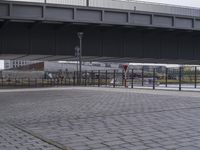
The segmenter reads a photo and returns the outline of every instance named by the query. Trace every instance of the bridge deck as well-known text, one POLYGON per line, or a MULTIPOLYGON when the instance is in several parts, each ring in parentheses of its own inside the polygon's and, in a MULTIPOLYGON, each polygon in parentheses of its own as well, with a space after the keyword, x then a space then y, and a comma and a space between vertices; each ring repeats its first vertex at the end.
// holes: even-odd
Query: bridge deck
POLYGON ((39 21, 62 22, 84 23, 91 24, 106 24, 113 25, 136 26, 152 27, 161 28, 183 29, 190 30, 200 30, 200 10, 194 9, 185 8, 181 8, 166 6, 159 6, 158 9, 154 9, 154 5, 150 6, 151 5, 144 6, 139 3, 130 5, 130 7, 125 7, 127 4, 123 2, 109 2, 109 0, 98 2, 94 0, 90 0, 89 7, 84 7, 84 2, 79 4, 83 5, 81 6, 75 6, 76 2, 71 5, 65 5, 51 4, 24 2, 12 2, 8 1, 0 2, 0 19, 23 20, 39 21))

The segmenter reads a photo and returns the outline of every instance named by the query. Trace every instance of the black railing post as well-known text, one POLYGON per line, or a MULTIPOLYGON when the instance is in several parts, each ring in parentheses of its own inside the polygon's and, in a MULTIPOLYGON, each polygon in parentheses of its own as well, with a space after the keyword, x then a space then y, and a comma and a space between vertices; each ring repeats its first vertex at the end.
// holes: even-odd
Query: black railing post
POLYGON ((133 78, 134 80, 133 74, 134 76, 134 70, 132 68, 131 79, 131 88, 133 88, 133 80, 134 82, 133 78))
POLYGON ((106 69, 106 87, 108 84, 108 73, 106 69))
POLYGON ((115 86, 116 82, 115 84, 116 80, 116 70, 114 70, 113 75, 113 79, 114 77, 113 82, 113 88, 115 88, 116 84, 115 86))
POLYGON ((30 78, 28 78, 28 86, 31 87, 30 80, 30 78))
POLYGON ((87 86, 87 71, 85 71, 85 86, 87 86))
POLYGON ((179 67, 179 91, 183 90, 182 89, 182 67, 179 67))
POLYGON ((86 6, 89 7, 89 0, 86 1, 86 6))
POLYGON ((95 85, 94 84, 93 74, 94 74, 92 70, 91 75, 91 85, 95 85))
POLYGON ((168 68, 166 68, 165 77, 165 87, 168 87, 168 68))
POLYGON ((73 86, 75 86, 75 80, 76 76, 75 78, 76 72, 74 70, 73 81, 73 86))
POLYGON ((122 86, 126 85, 124 84, 125 82, 124 83, 125 79, 125 72, 126 71, 122 70, 122 86))
POLYGON ((195 65, 195 88, 197 88, 197 67, 195 65))
POLYGON ((4 85, 3 80, 4 82, 3 76, 1 79, 1 84, 2 88, 4 85))
POLYGON ((100 78, 101 80, 100 75, 100 70, 98 70, 98 87, 100 87, 100 78))
POLYGON ((157 69, 153 68, 153 90, 155 90, 155 82, 156 76, 155 78, 156 74, 156 70, 157 69))
POLYGON ((144 67, 142 67, 142 86, 144 86, 144 67))

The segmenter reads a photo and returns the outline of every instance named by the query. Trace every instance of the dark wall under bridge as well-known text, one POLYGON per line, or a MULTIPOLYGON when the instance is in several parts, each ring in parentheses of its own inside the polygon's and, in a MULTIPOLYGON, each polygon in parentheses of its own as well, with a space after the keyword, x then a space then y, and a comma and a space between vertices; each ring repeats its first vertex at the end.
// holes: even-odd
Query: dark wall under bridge
POLYGON ((79 45, 79 40, 77 36, 77 32, 82 31, 84 32, 83 43, 83 56, 86 56, 108 58, 113 57, 130 61, 137 59, 145 60, 141 62, 150 62, 148 61, 159 62, 172 63, 176 61, 178 63, 184 63, 187 59, 187 62, 195 64, 200 64, 200 35, 199 31, 176 30, 157 28, 131 27, 110 26, 75 24, 71 23, 67 24, 54 24, 41 22, 29 23, 9 21, 2 21, 0 24, 0 56, 7 54, 39 55, 53 55, 74 56, 74 50, 75 46, 79 45))

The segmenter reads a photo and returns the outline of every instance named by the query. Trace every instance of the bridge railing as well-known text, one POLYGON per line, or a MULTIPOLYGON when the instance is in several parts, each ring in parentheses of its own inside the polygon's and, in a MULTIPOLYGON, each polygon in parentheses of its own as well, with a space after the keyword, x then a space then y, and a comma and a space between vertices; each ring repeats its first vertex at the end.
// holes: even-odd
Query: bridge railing
POLYGON ((42 3, 55 4, 70 5, 71 5, 86 6, 87 4, 87 0, 4 0, 6 1, 10 1, 25 2, 31 2, 42 3))
POLYGON ((112 8, 118 9, 133 10, 142 11, 153 12, 162 13, 173 14, 191 16, 200 16, 200 9, 187 7, 181 6, 169 5, 153 3, 139 1, 127 0, 90 0, 90 6, 95 7, 112 8))
POLYGON ((7 1, 12 1, 31 2, 35 2, 53 4, 72 5, 84 6, 93 7, 108 8, 117 9, 132 10, 143 11, 160 13, 171 14, 189 16, 194 16, 199 17, 200 15, 200 9, 196 8, 180 6, 173 5, 161 4, 146 2, 130 0, 4 0, 7 1))

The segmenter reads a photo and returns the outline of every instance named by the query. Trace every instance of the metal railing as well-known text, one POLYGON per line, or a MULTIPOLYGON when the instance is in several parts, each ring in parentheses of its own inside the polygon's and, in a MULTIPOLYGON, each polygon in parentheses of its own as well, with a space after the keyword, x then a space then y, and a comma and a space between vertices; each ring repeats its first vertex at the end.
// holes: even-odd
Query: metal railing
POLYGON ((196 8, 185 7, 181 6, 177 6, 153 3, 136 1, 130 1, 112 0, 90 0, 90 6, 95 7, 115 8, 118 9, 133 10, 142 11, 153 12, 169 14, 183 15, 190 16, 194 16, 199 17, 200 15, 200 9, 196 8))
POLYGON ((116 88, 118 87, 123 88, 121 87, 130 88, 142 88, 151 89, 156 90, 154 89, 171 90, 179 90, 200 91, 200 68, 196 67, 186 68, 181 67, 177 68, 168 68, 164 69, 154 68, 148 68, 142 67, 140 68, 136 67, 128 70, 126 76, 127 77, 125 80, 125 72, 122 70, 101 70, 82 71, 81 82, 80 84, 79 76, 78 72, 68 72, 65 76, 54 78, 48 79, 42 78, 44 79, 20 78, 0 78, 0 88, 8 88, 27 87, 27 88, 58 86, 80 86, 111 87, 116 88))
POLYGON ((87 4, 87 0, 4 0, 6 1, 10 1, 25 2, 41 3, 54 4, 69 5, 86 6, 87 4))
POLYGON ((109 8, 116 9, 132 10, 143 11, 160 13, 171 14, 188 16, 199 17, 200 15, 200 9, 196 8, 180 6, 163 4, 156 3, 146 2, 131 0, 4 0, 7 1, 12 1, 31 2, 45 3, 52 4, 72 5, 95 7, 109 8))

